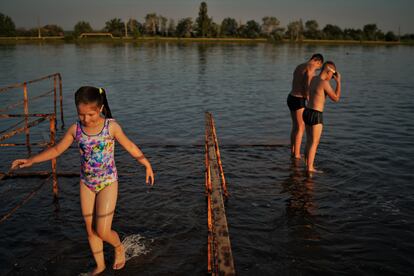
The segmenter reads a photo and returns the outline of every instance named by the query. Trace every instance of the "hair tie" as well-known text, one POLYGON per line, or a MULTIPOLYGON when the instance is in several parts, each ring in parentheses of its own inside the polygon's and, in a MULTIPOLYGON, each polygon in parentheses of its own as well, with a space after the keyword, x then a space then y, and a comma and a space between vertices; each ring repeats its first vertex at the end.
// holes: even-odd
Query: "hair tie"
POLYGON ((103 94, 104 91, 103 88, 99 88, 99 93, 102 94, 103 94))

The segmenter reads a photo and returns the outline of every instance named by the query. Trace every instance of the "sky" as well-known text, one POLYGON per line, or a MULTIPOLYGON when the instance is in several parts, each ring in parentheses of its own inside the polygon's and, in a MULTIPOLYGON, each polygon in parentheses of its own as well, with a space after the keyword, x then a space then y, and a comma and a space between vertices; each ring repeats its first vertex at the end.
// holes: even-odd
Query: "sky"
MULTIPOLYGON (((285 27, 291 22, 301 19, 304 23, 308 20, 317 20, 320 30, 327 24, 332 24, 344 28, 362 29, 365 24, 376 24, 383 32, 392 31, 397 34, 414 33, 414 0, 408 0, 275 0, 205 0, 208 7, 208 15, 213 18, 213 22, 220 23, 225 17, 231 17, 243 23, 249 20, 254 20, 261 23, 264 16, 275 16, 281 23, 281 27, 285 27)), ((144 23, 145 14, 156 13, 170 19, 179 20, 186 17, 197 18, 201 1, 197 0, 65 0, 0 0, 0 13, 11 17, 17 27, 32 28, 38 25, 55 24, 60 26, 65 30, 72 30, 75 24, 80 21, 88 21, 94 29, 101 29, 105 26, 105 22, 113 18, 120 18, 126 22, 130 17, 144 23)))

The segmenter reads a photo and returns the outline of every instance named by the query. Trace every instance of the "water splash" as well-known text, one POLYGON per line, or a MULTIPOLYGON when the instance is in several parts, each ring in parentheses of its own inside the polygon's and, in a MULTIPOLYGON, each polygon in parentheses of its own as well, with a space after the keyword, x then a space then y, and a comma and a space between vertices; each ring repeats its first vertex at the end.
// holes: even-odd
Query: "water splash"
POLYGON ((145 238, 138 234, 131 234, 133 235, 126 236, 122 242, 123 246, 124 244, 126 261, 127 261, 134 257, 147 254, 149 251, 147 247, 149 244, 147 243, 152 243, 153 239, 147 240, 145 238))
MULTIPOLYGON (((146 239, 142 236, 139 234, 134 234, 127 236, 123 239, 122 243, 125 249, 125 255, 126 261, 130 260, 131 258, 146 254, 150 252, 148 248, 148 247, 153 241, 153 239, 146 239)), ((91 275, 89 271, 88 273, 80 273, 79 276, 87 276, 91 275)))

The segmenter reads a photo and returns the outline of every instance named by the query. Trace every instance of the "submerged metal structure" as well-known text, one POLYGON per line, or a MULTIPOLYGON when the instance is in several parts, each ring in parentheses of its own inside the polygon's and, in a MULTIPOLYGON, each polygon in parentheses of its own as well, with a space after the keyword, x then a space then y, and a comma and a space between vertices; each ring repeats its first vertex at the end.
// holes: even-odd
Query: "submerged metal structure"
POLYGON ((224 175, 218 143, 214 120, 211 114, 206 111, 205 118, 205 185, 207 200, 208 232, 208 272, 212 275, 235 275, 235 270, 226 215, 225 213, 224 202, 228 195, 226 183, 224 175))
MULTIPOLYGON (((18 101, 0 108, 0 119, 22 118, 18 122, 6 127, 6 129, 0 131, 0 147, 11 147, 26 146, 28 158, 31 156, 33 146, 50 147, 55 144, 57 121, 57 113, 58 103, 60 103, 60 109, 61 127, 64 127, 63 103, 62 86, 62 79, 60 73, 55 73, 40 78, 0 88, 0 96, 10 93, 14 93, 21 92, 23 97, 23 101, 18 101), (50 138, 48 141, 36 142, 31 142, 30 129, 47 120, 49 121, 49 132, 50 138), (43 97, 53 97, 53 110, 48 113, 30 113, 29 110, 32 102, 43 97), (31 97, 30 85, 37 83, 49 85, 45 82, 53 80, 53 84, 49 84, 50 86, 47 90, 31 97), (22 133, 25 133, 25 143, 3 143, 3 141, 22 133), (3 112, 12 110, 19 107, 23 107, 22 113, 12 114, 3 112)), ((47 181, 51 176, 53 180, 52 186, 55 202, 57 199, 58 189, 56 163, 56 159, 51 159, 51 171, 14 172, 10 170, 6 172, 0 172, 0 180, 7 177, 24 176, 48 176, 47 181)), ((0 219, 0 223, 5 220, 37 192, 41 186, 40 186, 33 191, 21 202, 14 208, 0 219)), ((11 94, 10 98, 17 98, 17 94, 11 94)))

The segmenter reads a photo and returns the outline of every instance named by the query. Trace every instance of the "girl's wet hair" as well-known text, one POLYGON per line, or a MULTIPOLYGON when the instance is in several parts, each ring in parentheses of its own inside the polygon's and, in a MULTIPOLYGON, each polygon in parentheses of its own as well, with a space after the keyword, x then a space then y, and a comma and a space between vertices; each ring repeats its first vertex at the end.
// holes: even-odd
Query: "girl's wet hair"
POLYGON ((75 94, 75 103, 77 107, 80 103, 86 104, 95 103, 99 107, 103 106, 103 108, 102 112, 105 116, 105 118, 112 118, 112 116, 107 99, 105 90, 102 88, 98 88, 90 86, 83 86, 78 89, 75 94))

